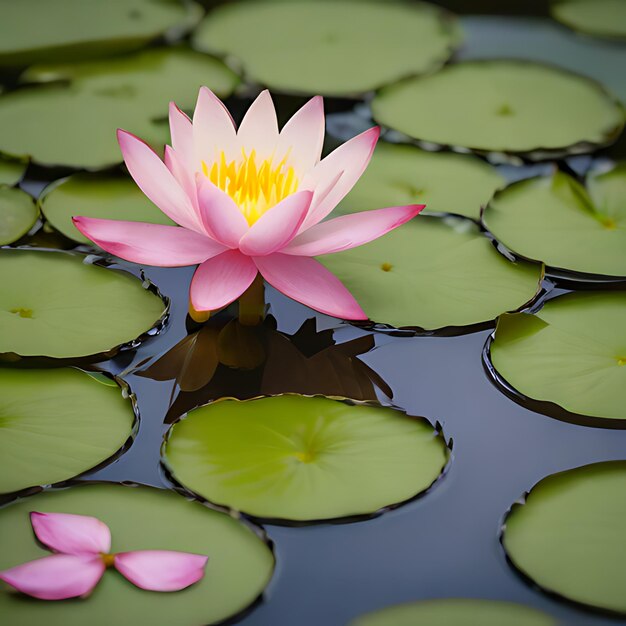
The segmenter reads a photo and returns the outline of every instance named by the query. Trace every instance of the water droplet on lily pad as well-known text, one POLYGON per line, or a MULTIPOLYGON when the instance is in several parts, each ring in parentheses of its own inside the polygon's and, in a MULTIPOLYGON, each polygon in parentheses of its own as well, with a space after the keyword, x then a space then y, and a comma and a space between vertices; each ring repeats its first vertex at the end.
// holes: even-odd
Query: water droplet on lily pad
POLYGON ((19 189, 6 186, 0 184, 0 245, 6 245, 16 241, 26 234, 35 224, 39 215, 39 211, 32 197, 25 192, 19 189))
POLYGON ((621 0, 552 0, 550 6, 551 14, 558 21, 573 29, 587 34, 626 39, 626 3, 621 0))

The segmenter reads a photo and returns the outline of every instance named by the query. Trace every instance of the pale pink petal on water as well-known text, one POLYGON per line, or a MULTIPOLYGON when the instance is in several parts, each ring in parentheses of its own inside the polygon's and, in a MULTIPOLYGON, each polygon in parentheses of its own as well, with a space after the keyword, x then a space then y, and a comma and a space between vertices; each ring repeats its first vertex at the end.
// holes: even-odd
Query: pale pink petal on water
POLYGON ((173 149, 178 153, 186 168, 193 169, 195 163, 195 159, 193 137, 193 129, 191 120, 185 113, 178 108, 174 102, 170 102, 169 109, 169 119, 171 142, 173 149))
POLYGON ((57 513, 31 512, 30 518, 33 529, 39 541, 53 551, 69 554, 89 554, 108 553, 111 545, 111 535, 108 526, 100 520, 94 517, 74 514, 57 513))
POLYGON ((237 136, 239 148, 243 148, 248 156, 254 150, 258 161, 262 161, 272 154, 277 143, 279 134, 276 113, 272 99, 268 90, 264 90, 257 97, 246 112, 237 132, 237 136))
POLYGON ((336 276, 314 259, 307 257, 294 256, 277 253, 273 255, 253 258, 257 267, 266 281, 287 296, 323 313, 343 319, 358 320, 368 319, 354 298, 336 276))
POLYGON ((201 171, 201 165, 203 161, 210 165, 214 160, 219 158, 220 152, 224 152, 228 161, 238 157, 235 125, 229 112, 219 98, 210 90, 206 87, 202 87, 199 93, 193 117, 193 134, 196 171, 201 171))
POLYGON ((165 592, 177 591, 185 588, 201 580, 205 572, 205 567, 208 560, 207 556, 181 552, 152 550, 117 553, 114 558, 114 565, 120 573, 136 586, 146 590, 165 592))

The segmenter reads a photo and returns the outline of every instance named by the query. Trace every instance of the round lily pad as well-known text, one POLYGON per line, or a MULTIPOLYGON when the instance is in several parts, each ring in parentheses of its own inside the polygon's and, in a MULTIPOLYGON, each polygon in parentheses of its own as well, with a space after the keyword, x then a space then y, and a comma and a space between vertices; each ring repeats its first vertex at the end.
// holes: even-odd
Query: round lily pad
POLYGON ((24 76, 27 81, 51 81, 50 84, 29 86, 0 96, 0 124, 3 130, 0 140, 0 151, 47 165, 61 165, 79 168, 98 169, 119 163, 122 159, 116 137, 116 128, 122 128, 136 134, 160 149, 168 137, 168 125, 160 121, 167 117, 168 102, 173 99, 183 108, 192 109, 200 86, 206 85, 222 96, 229 95, 238 81, 237 77, 220 61, 182 47, 150 49, 130 56, 66 65, 33 66, 24 76))
POLYGON ((97 0, 62 0, 51 3, 46 0, 22 0, 5 4, 0 30, 0 65, 27 65, 43 60, 82 60, 86 57, 103 56, 139 48, 147 42, 160 36, 189 28, 200 18, 201 10, 198 5, 171 0, 109 0, 104 3, 97 0))
POLYGON ((612 461, 588 465, 548 476, 535 485, 522 502, 514 504, 505 521, 502 538, 503 545, 512 564, 527 577, 546 591, 585 605, 626 615, 626 544, 624 540, 624 520, 626 516, 626 461, 612 461))
POLYGON ((0 185, 0 245, 6 245, 18 240, 30 230, 36 222, 39 214, 39 211, 32 197, 20 189, 9 187, 4 185, 0 185))
POLYGON ((588 34, 618 38, 626 38, 626 3, 622 0, 552 0, 550 9, 553 17, 560 22, 578 31, 588 34))
POLYGON ((31 487, 56 483, 72 478, 103 463, 121 449, 132 434, 135 417, 130 401, 123 398, 120 387, 103 385, 80 370, 65 368, 46 370, 29 370, 0 368, 0 493, 14 492, 31 487))
POLYGON ((134 181, 129 178, 105 174, 81 174, 74 175, 53 183, 46 188, 39 200, 41 210, 48 223, 69 238, 81 243, 93 243, 76 229, 72 221, 73 216, 82 216, 173 225, 172 221, 143 194, 134 181))
POLYGON ((517 397, 520 393, 528 399, 531 407, 554 417, 596 426, 626 428, 626 326, 624 322, 626 311, 626 292, 608 292, 604 293, 582 292, 569 294, 548 301, 536 315, 518 314, 501 316, 489 349, 489 358, 501 385, 510 391, 516 400, 526 404, 526 399, 517 397))
POLYGON ((212 10, 195 32, 193 42, 201 50, 227 55, 240 62, 246 75, 258 82, 278 91, 342 96, 360 94, 405 77, 430 71, 444 63, 452 53, 459 36, 450 15, 427 3, 357 2, 350 0, 285 2, 265 0, 229 3, 212 10))
POLYGON ((194 410, 171 428, 164 450, 164 462, 176 480, 189 489, 211 501, 257 517, 275 520, 309 521, 368 515, 410 499, 427 490, 441 474, 449 458, 448 450, 443 438, 425 419, 409 417, 396 410, 375 405, 352 404, 322 397, 284 395, 244 401, 225 399, 194 410))
POLYGON ((557 621, 544 613, 523 605, 508 602, 488 600, 451 598, 422 601, 393 606, 361 616, 351 622, 348 626, 501 626, 505 624, 509 626, 557 626, 557 621))
POLYGON ((337 276, 353 294, 371 320, 398 328, 410 328, 419 330, 456 332, 461 327, 488 324, 502 312, 521 308, 534 298, 539 289, 541 271, 538 266, 523 262, 513 263, 499 254, 473 221, 464 218, 420 216, 381 238, 358 248, 322 257, 320 261, 337 276))
POLYGON ((27 165, 25 162, 17 161, 11 161, 3 159, 0 159, 0 185, 14 185, 21 180, 25 172, 27 165))
POLYGON ((138 550, 175 550, 207 555, 208 559, 204 577, 191 587, 179 592, 157 593, 139 589, 114 570, 107 570, 92 594, 87 598, 49 602, 32 599, 16 594, 0 592, 0 611, 8 623, 35 626, 46 623, 68 626, 145 623, 157 626, 213 624, 218 623, 245 610, 261 595, 273 572, 275 557, 260 531, 227 515, 186 499, 170 491, 141 486, 84 483, 65 490, 51 490, 17 502, 0 510, 0 570, 49 555, 34 539, 29 519, 29 511, 69 513, 94 516, 108 525, 112 536, 112 552, 138 550))
POLYGON ((544 262, 548 268, 613 277, 626 277, 626 195, 622 195, 626 189, 626 163, 611 172, 593 177, 592 196, 576 180, 559 171, 550 176, 534 178, 515 183, 497 194, 488 205, 483 215, 484 224, 494 237, 519 256, 544 262))
POLYGON ((609 144, 616 140, 624 127, 624 114, 620 105, 597 83, 588 78, 546 65, 526 61, 506 60, 466 61, 448 66, 441 71, 425 77, 408 80, 382 90, 372 102, 373 115, 378 121, 411 137, 429 143, 485 153, 521 154, 530 159, 540 159, 564 154, 588 152, 595 147, 609 144))
POLYGON ((364 174, 338 208, 344 212, 354 212, 390 206, 399 206, 409 204, 426 204, 425 213, 454 213, 475 219, 479 218, 481 207, 485 205, 496 190, 504 184, 504 178, 490 165, 475 157, 450 153, 425 151, 413 146, 383 143, 379 143, 376 148, 373 157, 364 174))
POLYGON ((2 250, 0 254, 0 283, 3 287, 0 291, 0 353, 22 356, 37 356, 64 359, 111 353, 117 348, 130 342, 159 325, 166 311, 164 302, 130 274, 91 264, 82 255, 26 250, 2 250))

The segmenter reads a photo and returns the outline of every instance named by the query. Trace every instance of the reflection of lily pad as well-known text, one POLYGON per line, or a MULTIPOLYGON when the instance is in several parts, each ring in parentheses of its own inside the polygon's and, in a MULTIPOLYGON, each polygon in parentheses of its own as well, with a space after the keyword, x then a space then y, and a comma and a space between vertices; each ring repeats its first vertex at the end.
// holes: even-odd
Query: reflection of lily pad
POLYGON ((372 102, 373 113, 377 120, 418 140, 486 152, 523 153, 529 158, 542 158, 556 154, 587 152, 593 147, 612 143, 619 136, 624 124, 623 110, 598 84, 587 78, 545 65, 525 61, 499 60, 455 63, 435 74, 406 81, 383 90, 372 102), (463 94, 457 98, 449 94, 463 94))
POLYGON ((550 268, 610 276, 626 276, 626 196, 622 195, 626 187, 626 163, 607 174, 594 177, 591 197, 580 184, 566 174, 559 172, 550 177, 539 177, 515 183, 496 195, 485 210, 483 217, 484 223, 497 240, 521 257, 542 261, 550 268))
POLYGON ((77 174, 53 183, 45 189, 39 201, 43 215, 52 226, 71 239, 83 243, 92 243, 77 230, 71 220, 72 216, 83 216, 173 225, 172 221, 150 201, 130 178, 106 175, 77 174))
POLYGON ((15 161, 11 161, 0 159, 0 185, 15 185, 23 176, 27 166, 26 162, 15 161))
POLYGON ((204 578, 184 591, 171 593, 157 593, 140 590, 114 571, 107 571, 92 595, 85 599, 50 602, 31 600, 17 594, 0 593, 0 612, 8 623, 26 626, 37 626, 43 623, 71 626, 144 623, 156 626, 170 626, 174 624, 215 624, 249 607, 261 593, 272 575, 275 560, 268 545, 252 528, 223 513, 209 509, 197 502, 191 502, 172 492, 141 486, 132 487, 112 484, 81 484, 65 490, 49 491, 14 503, 0 511, 0 570, 50 554, 34 541, 29 519, 29 511, 58 512, 95 516, 111 528, 113 551, 159 549, 183 551, 209 556, 204 578))
POLYGON ((418 1, 410 4, 389 2, 373 3, 345 0, 321 1, 307 0, 293 3, 270 1, 236 2, 214 9, 200 25, 194 36, 194 43, 199 49, 229 55, 238 60, 249 77, 275 90, 330 95, 352 95, 365 92, 407 76, 429 71, 445 62, 452 52, 459 36, 448 14, 433 6, 418 1))
POLYGON ((188 488, 208 499, 258 517, 306 521, 372 514, 413 497, 428 489, 440 475, 448 459, 448 450, 442 438, 424 418, 412 418, 392 409, 377 406, 355 405, 320 397, 286 395, 245 401, 221 400, 195 410, 171 429, 165 449, 165 461, 176 479, 188 488))
POLYGON ((122 161, 116 138, 116 128, 123 128, 140 136, 157 147, 167 140, 167 125, 156 121, 167 116, 168 101, 175 99, 182 108, 192 108, 200 86, 207 85, 222 96, 230 94, 238 79, 218 60, 180 47, 150 49, 130 56, 70 65, 34 66, 27 71, 26 80, 33 81, 65 80, 48 85, 27 87, 0 96, 0 121, 3 131, 0 137, 0 151, 11 155, 29 157, 41 164, 91 168, 102 168, 122 161))
POLYGON ((121 391, 116 385, 112 387, 101 384, 79 370, 71 369, 35 370, 20 370, 0 368, 0 492, 5 493, 66 480, 93 468, 112 456, 120 449, 131 435, 135 418, 130 402, 122 397, 121 391))
POLYGON ((0 245, 6 245, 18 240, 27 233, 33 226, 37 220, 39 211, 32 197, 20 189, 4 186, 0 186, 0 245))
POLYGON ((145 43, 164 34, 189 27, 198 19, 200 12, 199 6, 171 0, 106 0, 59 0, 52 2, 45 0, 21 0, 5 3, 0 28, 0 65, 26 65, 43 60, 81 60, 88 56, 104 56, 139 48, 145 43))
POLYGON ((555 19, 574 29, 588 34, 620 38, 626 38, 626 3, 622 0, 551 0, 551 13, 555 19))
POLYGON ((479 324, 491 321, 501 312, 520 308, 532 299, 539 289, 540 268, 526 263, 512 263, 499 254, 474 223, 464 218, 441 218, 420 216, 381 238, 358 248, 320 258, 324 265, 337 275, 351 291, 372 320, 398 327, 413 327, 430 330, 479 324))
POLYGON ((144 287, 140 281, 128 274, 83 262, 83 257, 59 252, 45 252, 18 250, 3 250, 0 254, 0 283, 3 287, 0 291, 0 353, 12 353, 22 356, 43 356, 55 358, 74 358, 112 351, 116 347, 134 340, 154 327, 163 315, 165 307, 163 301, 144 287))
POLYGON ((427 152, 412 146, 379 143, 365 172, 340 206, 341 211, 352 212, 380 208, 386 206, 399 206, 407 204, 426 204, 426 213, 454 213, 478 219, 481 206, 485 205, 497 188, 504 184, 504 180, 493 167, 475 157, 441 152, 427 152))
POLYGON ((423 601, 394 606, 364 615, 351 622, 349 626, 503 626, 556 626, 557 622, 548 615, 529 607, 508 602, 476 599, 463 599, 453 598, 423 601))
POLYGON ((531 407, 556 417, 569 418, 564 413, 569 411, 573 422, 579 417, 589 416, 585 422, 597 426, 618 427, 626 425, 626 298, 626 292, 593 293, 588 292, 567 295, 548 301, 537 315, 518 314, 502 316, 499 320, 494 339, 490 346, 490 360, 504 385, 531 399, 531 407))
POLYGON ((626 515, 626 461, 614 461, 588 465, 546 477, 533 487, 522 504, 514 504, 505 521, 502 540, 506 552, 513 565, 543 589, 583 604, 619 613, 626 614, 626 544, 624 540, 624 522, 626 515))

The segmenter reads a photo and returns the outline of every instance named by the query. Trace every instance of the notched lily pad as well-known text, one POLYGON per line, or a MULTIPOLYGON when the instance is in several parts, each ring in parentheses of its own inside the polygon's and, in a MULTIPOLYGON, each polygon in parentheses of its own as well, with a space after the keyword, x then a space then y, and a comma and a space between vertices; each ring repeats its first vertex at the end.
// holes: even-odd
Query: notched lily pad
POLYGON ((451 16, 436 6, 419 2, 356 2, 352 0, 315 1, 305 0, 293 3, 272 0, 232 2, 213 9, 195 32, 193 42, 198 49, 228 56, 241 65, 246 76, 277 91, 342 96, 358 95, 405 77, 430 71, 443 64, 453 52, 460 39, 459 32, 451 16))
POLYGON ((22 179, 27 167, 27 163, 22 161, 15 161, 3 159, 0 158, 0 185, 7 185, 12 186, 18 183, 22 179))
POLYGON ((16 241, 29 232, 36 222, 39 214, 39 211, 32 197, 28 194, 20 189, 9 187, 4 185, 0 185, 0 245, 6 245, 16 241))
POLYGON ((626 544, 624 540, 624 520, 626 516, 626 461, 611 461, 587 465, 548 476, 535 485, 521 503, 514 504, 506 516, 501 539, 509 560, 518 571, 548 593, 594 608, 626 616, 626 544))
POLYGON ((550 7, 551 14, 558 21, 575 30, 588 34, 621 39, 626 39, 626 3, 622 0, 552 0, 550 7))
POLYGON ((116 552, 151 549, 184 551, 209 556, 204 576, 199 582, 180 592, 156 593, 139 589, 113 570, 107 571, 94 592, 88 598, 45 602, 10 593, 0 593, 0 612, 8 623, 32 626, 48 623, 67 626, 144 623, 156 626, 170 626, 174 624, 218 624, 245 611, 259 598, 274 572, 274 557, 268 540, 260 529, 167 490, 107 483, 78 483, 69 489, 48 491, 16 502, 0 510, 0 570, 51 554, 35 543, 29 521, 29 511, 70 513, 97 517, 109 526, 112 536, 112 550, 116 552))
POLYGON ((110 355, 125 345, 136 345, 143 336, 161 327, 169 307, 154 289, 149 289, 131 274, 91 263, 89 257, 61 252, 8 249, 0 251, 0 284, 4 285, 0 293, 0 354, 4 360, 14 360, 23 357, 46 357, 52 359, 72 359, 110 355))
POLYGON ((194 410, 170 429, 164 448, 164 463, 176 481, 210 501, 263 519, 302 522, 371 515, 415 497, 430 488, 442 473, 449 459, 449 451, 443 438, 426 419, 410 417, 396 410, 378 405, 354 404, 321 397, 283 395, 243 401, 224 399, 194 410))

